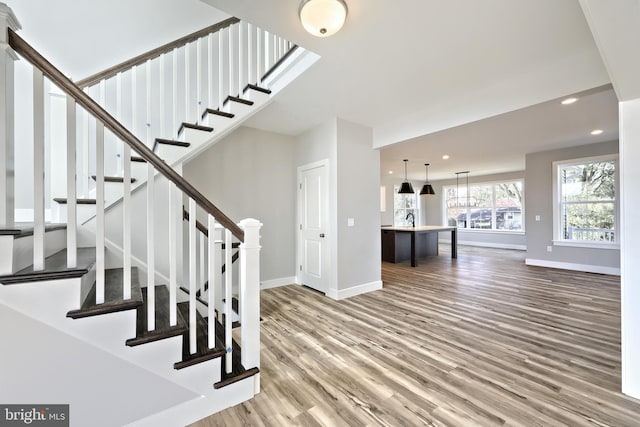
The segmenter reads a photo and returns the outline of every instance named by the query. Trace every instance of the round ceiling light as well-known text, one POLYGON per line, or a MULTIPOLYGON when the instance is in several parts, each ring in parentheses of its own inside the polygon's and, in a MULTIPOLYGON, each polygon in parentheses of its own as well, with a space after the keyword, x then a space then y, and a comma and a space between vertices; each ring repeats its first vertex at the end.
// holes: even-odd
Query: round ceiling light
POLYGON ((344 0, 302 0, 299 7, 299 16, 302 24, 306 31, 315 36, 320 37, 328 37, 338 32, 344 24, 347 14, 347 6, 344 0))

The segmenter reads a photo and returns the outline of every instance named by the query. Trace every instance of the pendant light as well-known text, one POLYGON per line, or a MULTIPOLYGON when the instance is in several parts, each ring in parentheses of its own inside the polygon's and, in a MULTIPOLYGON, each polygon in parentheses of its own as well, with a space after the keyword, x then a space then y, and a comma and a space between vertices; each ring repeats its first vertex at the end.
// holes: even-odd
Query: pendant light
POLYGON ((411 183, 408 181, 407 176, 407 164, 408 160, 406 159, 402 161, 404 161, 405 169, 405 180, 401 185, 401 187, 397 194, 414 194, 415 192, 413 188, 411 183))
POLYGON ((328 37, 338 32, 344 24, 347 14, 347 6, 344 0, 301 0, 299 7, 299 17, 302 24, 306 31, 317 37, 328 37))
POLYGON ((425 164, 426 172, 426 178, 425 183, 422 188, 420 192, 420 195, 435 195, 435 192, 433 188, 429 182, 428 175, 428 168, 429 164, 427 163, 425 164))

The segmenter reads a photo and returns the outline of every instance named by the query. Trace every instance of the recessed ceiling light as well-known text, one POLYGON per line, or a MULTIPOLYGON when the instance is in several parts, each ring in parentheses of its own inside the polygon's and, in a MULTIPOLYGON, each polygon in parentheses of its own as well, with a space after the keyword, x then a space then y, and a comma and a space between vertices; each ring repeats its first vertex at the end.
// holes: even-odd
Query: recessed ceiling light
POLYGON ((563 105, 569 105, 575 103, 578 99, 574 97, 564 99, 561 103, 563 105))
POLYGON ((591 135, 599 135, 603 133, 603 130, 599 129, 595 129, 595 130, 590 131, 591 135))
POLYGON ((393 174, 393 171, 391 170, 387 172, 389 173, 387 174, 393 174))
POLYGON ((450 156, 446 154, 442 156, 442 159, 446 160, 450 158, 450 156))

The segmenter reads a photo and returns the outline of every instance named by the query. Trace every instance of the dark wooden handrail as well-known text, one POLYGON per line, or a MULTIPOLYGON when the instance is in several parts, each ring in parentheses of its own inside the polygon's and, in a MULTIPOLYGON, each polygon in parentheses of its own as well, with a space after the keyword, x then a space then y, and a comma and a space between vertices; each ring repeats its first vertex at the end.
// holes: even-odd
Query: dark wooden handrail
POLYGON ((185 36, 142 54, 95 74, 78 81, 76 84, 82 88, 93 85, 103 80, 114 76, 133 67, 144 63, 148 60, 153 59, 174 49, 232 25, 240 21, 238 18, 232 17, 213 25, 185 36))
POLYGON ((244 241, 244 231, 194 187, 161 159, 141 141, 105 110, 78 86, 43 57, 32 47, 12 30, 8 28, 9 44, 13 49, 41 71, 56 85, 75 100, 83 108, 101 122, 117 137, 126 143, 137 153, 183 192, 191 198, 209 214, 213 216, 222 226, 230 230, 238 240, 244 241))
POLYGON ((279 60, 266 72, 265 73, 260 80, 263 81, 271 74, 287 59, 300 47, 297 45, 293 45, 289 51, 279 60))

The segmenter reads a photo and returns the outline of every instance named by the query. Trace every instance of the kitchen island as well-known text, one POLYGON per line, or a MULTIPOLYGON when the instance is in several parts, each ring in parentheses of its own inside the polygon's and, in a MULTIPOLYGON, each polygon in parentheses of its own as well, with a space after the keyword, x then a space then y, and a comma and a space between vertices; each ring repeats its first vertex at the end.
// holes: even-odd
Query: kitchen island
POLYGON ((438 232, 451 231, 451 258, 457 258, 457 227, 449 226, 419 226, 415 227, 407 226, 397 226, 393 227, 381 227, 382 245, 382 257, 383 261, 396 263, 410 259, 412 268, 417 266, 417 258, 438 255, 438 232))

